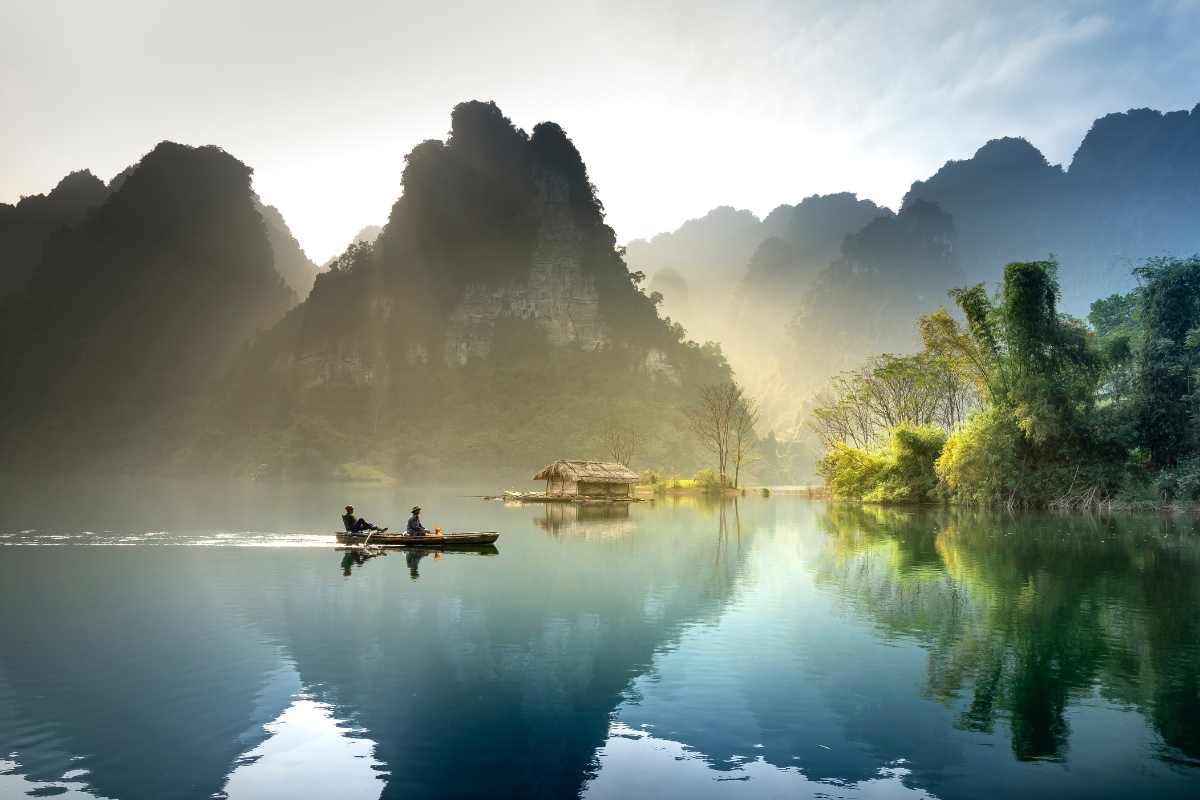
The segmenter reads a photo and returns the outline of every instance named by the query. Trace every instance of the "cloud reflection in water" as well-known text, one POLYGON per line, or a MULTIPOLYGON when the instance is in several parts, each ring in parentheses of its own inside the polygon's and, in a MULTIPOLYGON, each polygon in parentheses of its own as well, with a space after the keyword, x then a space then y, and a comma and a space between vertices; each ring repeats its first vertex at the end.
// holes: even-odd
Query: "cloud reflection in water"
POLYGON ((585 787, 581 795, 584 800, 601 800, 605 798, 654 797, 658 800, 681 799, 767 797, 880 800, 895 798, 922 800, 936 797, 921 789, 905 786, 902 779, 910 773, 899 763, 887 765, 877 770, 877 777, 854 782, 822 781, 810 779, 798 768, 774 766, 761 758, 746 760, 729 770, 714 770, 706 761, 704 755, 679 742, 655 737, 648 732, 618 722, 611 725, 606 743, 598 752, 599 768, 596 775, 585 787))
POLYGON ((357 731, 334 717, 332 706, 300 696, 273 721, 264 726, 269 738, 246 753, 229 776, 222 796, 231 800, 266 800, 270 798, 342 798, 346 800, 376 800, 385 788, 386 769, 373 757, 374 744, 371 740, 357 736, 357 731))

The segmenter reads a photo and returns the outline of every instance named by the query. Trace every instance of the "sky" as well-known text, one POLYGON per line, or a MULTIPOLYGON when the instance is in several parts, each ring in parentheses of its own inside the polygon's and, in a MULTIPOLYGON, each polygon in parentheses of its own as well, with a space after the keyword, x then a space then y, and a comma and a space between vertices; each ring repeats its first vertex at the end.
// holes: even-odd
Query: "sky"
POLYGON ((948 159, 968 157, 987 140, 1006 135, 1027 137, 1054 163, 1067 162, 1095 117, 1131 108, 1190 109, 1200 102, 1200 0, 1123 0, 1118 2, 919 0, 900 2, 825 0, 649 3, 553 0, 493 2, 373 0, 196 0, 3 0, 0 17, 0 203, 47 191, 66 173, 86 167, 106 181, 164 140, 221 146, 253 168, 255 190, 282 213, 309 256, 320 264, 339 252, 365 224, 382 224, 400 191, 404 155, 421 140, 446 136, 452 106, 467 99, 493 100, 523 129, 547 119, 560 123, 579 147, 620 241, 655 234, 722 204, 760 213, 811 194, 848 190, 894 208, 913 180, 927 177, 948 159))

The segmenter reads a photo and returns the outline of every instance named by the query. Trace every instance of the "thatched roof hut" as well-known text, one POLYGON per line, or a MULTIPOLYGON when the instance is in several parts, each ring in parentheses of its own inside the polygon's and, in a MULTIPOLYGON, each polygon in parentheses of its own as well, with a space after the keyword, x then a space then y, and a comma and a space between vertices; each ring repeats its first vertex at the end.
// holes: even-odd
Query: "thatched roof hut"
POLYGON ((547 480, 547 496, 593 496, 628 497, 639 478, 638 474, 622 464, 611 462, 560 460, 548 465, 534 475, 533 480, 547 480))

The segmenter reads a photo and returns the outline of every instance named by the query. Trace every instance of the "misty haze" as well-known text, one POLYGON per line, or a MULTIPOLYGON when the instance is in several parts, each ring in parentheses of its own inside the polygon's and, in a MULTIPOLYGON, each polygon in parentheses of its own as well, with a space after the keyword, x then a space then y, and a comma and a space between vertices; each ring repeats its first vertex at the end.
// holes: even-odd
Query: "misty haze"
POLYGON ((676 4, 349 2, 59 3, 0 7, 0 60, 10 77, 0 101, 0 515, 0 798, 313 798, 1194 798, 1200 791, 1200 57, 1200 7, 1190 2, 676 4))

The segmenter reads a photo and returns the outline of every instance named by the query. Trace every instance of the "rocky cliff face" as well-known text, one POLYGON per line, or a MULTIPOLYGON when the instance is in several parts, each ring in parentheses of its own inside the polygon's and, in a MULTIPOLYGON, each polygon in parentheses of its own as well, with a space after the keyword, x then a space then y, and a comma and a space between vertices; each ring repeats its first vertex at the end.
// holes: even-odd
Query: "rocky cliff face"
POLYGON ((448 364, 465 365, 470 358, 486 358, 491 352, 496 323, 500 319, 532 320, 544 332, 550 346, 574 346, 584 350, 595 350, 606 343, 607 337, 595 282, 584 270, 586 236, 579 225, 571 205, 568 180, 562 174, 543 170, 538 177, 534 212, 538 220, 536 239, 528 279, 515 284, 499 287, 476 283, 467 286, 462 301, 449 316, 445 345, 445 359, 448 364))

